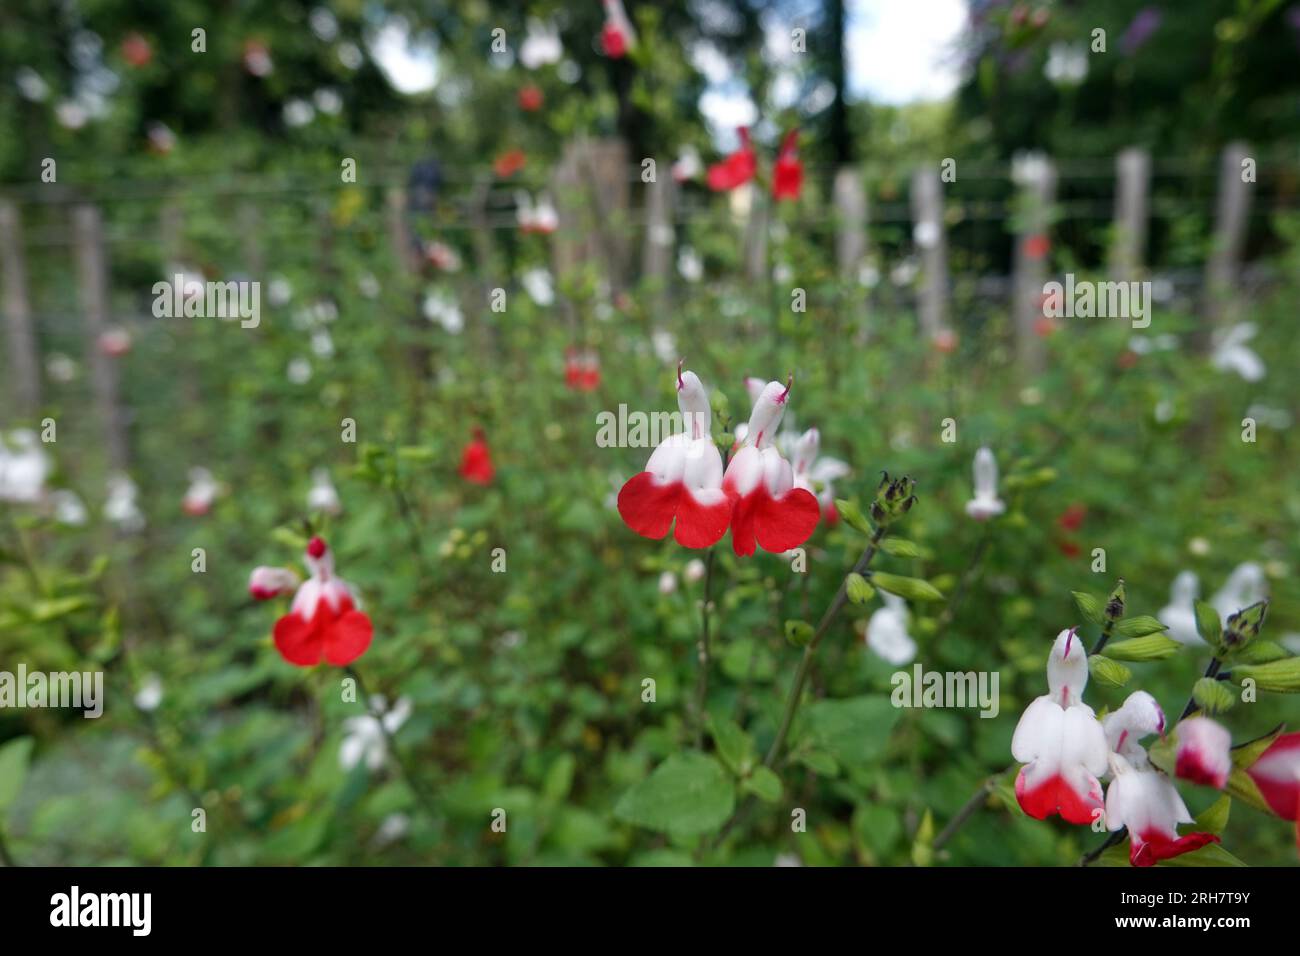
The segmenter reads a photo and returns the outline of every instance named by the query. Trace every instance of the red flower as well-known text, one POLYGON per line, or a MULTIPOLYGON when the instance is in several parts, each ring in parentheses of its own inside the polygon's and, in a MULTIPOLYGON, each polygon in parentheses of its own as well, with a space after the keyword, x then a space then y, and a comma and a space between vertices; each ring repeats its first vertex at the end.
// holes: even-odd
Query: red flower
POLYGON ((1058 519, 1059 526, 1064 530, 1071 532, 1078 531, 1082 524, 1087 513, 1087 507, 1080 503, 1074 503, 1067 507, 1058 519))
POLYGON ((140 68, 145 66, 152 60, 152 49, 150 44, 144 36, 137 32, 131 32, 122 40, 121 49, 124 58, 129 65, 134 68, 140 68))
POLYGON ((943 354, 951 354, 957 349, 958 341, 956 334, 950 329, 942 329, 934 335, 932 342, 933 347, 939 352, 943 354))
POLYGON ((601 378, 599 357, 595 352, 570 349, 566 352, 565 367, 565 384, 569 389, 577 391, 593 391, 599 386, 601 378))
POLYGON ((1068 558, 1072 559, 1078 557, 1081 552, 1079 545, 1075 542, 1071 540, 1063 540, 1058 545, 1060 552, 1068 558))
MULTIPOLYGON (((275 646, 286 661, 297 666, 313 666, 323 661, 336 666, 345 666, 357 660, 369 648, 373 634, 372 623, 366 614, 357 609, 354 592, 348 584, 334 574, 333 558, 322 538, 313 537, 307 546, 305 562, 312 575, 298 587, 289 612, 277 620, 273 633, 275 646)), ((250 591, 255 598, 266 599, 284 591, 291 573, 285 569, 257 568, 250 579, 250 591)))
POLYGON ((526 163, 526 155, 522 149, 511 149, 499 155, 494 163, 494 172, 500 178, 508 178, 523 169, 526 163))
POLYGON ((1056 332, 1058 328, 1058 324, 1053 318, 1041 316, 1034 321, 1034 331, 1040 337, 1045 338, 1049 337, 1056 332))
POLYGON ((484 433, 481 428, 476 428, 473 439, 464 449, 459 470, 460 477, 474 484, 487 485, 493 481, 494 469, 484 433))
POLYGON ((801 189, 803 178, 803 167, 797 152, 798 130, 791 130, 785 137, 773 168, 773 195, 778 201, 785 199, 797 200, 801 189))
POLYGON ((523 111, 534 112, 542 107, 544 100, 543 92, 538 86, 530 84, 521 88, 518 93, 518 104, 523 111))
POLYGON ((1045 234, 1035 233, 1024 238, 1022 247, 1026 257, 1032 260, 1038 260, 1044 258, 1050 250, 1050 240, 1045 234))
POLYGON ((1247 771, 1272 811, 1282 818, 1297 821, 1297 848, 1300 849, 1300 731, 1278 737, 1247 771))
POLYGON ((741 147, 724 160, 710 167, 707 174, 707 184, 713 191, 728 191, 736 188, 753 178, 757 169, 757 158, 750 140, 747 127, 740 127, 739 132, 741 147))
POLYGON ((633 42, 633 29, 620 0, 603 0, 606 11, 606 18, 601 35, 601 44, 604 54, 611 59, 620 59, 626 55, 633 42))

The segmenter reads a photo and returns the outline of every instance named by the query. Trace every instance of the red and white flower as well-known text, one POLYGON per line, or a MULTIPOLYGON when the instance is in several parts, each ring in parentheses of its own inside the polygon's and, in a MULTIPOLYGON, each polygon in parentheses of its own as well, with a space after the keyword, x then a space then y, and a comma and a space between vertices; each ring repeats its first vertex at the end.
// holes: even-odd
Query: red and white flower
POLYGON ((301 582, 301 578, 290 569, 281 567, 258 566, 251 572, 249 582, 249 593, 255 600, 267 600, 296 589, 301 582))
POLYGON ((1300 848, 1300 731, 1278 737, 1247 771, 1271 809, 1280 817, 1297 822, 1297 847, 1300 848))
POLYGON ((671 435, 654 449, 644 470, 627 481, 619 492, 617 501, 619 513, 630 529, 647 538, 662 539, 675 525, 674 538, 680 545, 691 548, 706 548, 716 543, 726 532, 732 513, 732 504, 723 488, 723 465, 721 455, 711 436, 711 409, 706 390, 695 372, 682 371, 679 363, 677 379, 678 404, 683 416, 685 431, 671 435))
POLYGON ((531 196, 524 192, 519 192, 516 197, 516 218, 521 231, 528 233, 549 234, 555 232, 559 224, 558 212, 548 196, 542 195, 535 204, 531 196))
MULTIPOLYGON (((323 661, 336 666, 346 666, 360 657, 370 646, 373 630, 369 617, 357 608, 357 596, 351 586, 335 575, 333 557, 324 540, 313 536, 307 547, 304 561, 312 575, 299 586, 288 613, 277 620, 273 633, 275 645, 286 661, 297 666, 313 666, 323 661)), ((285 569, 257 568, 250 579, 250 591, 255 597, 270 596, 283 590, 285 569)))
POLYGON ((759 393, 744 434, 723 478, 722 488, 732 503, 731 525, 733 550, 739 557, 754 554, 756 544, 773 553, 781 553, 797 547, 811 536, 820 518, 820 509, 816 498, 808 489, 795 486, 793 469, 774 442, 787 404, 791 383, 767 382, 759 393))
POLYGON ((605 55, 613 59, 624 58, 635 41, 635 32, 623 6, 622 0, 604 0, 606 16, 601 35, 602 49, 605 55))
POLYGON ((1107 790, 1105 809, 1108 828, 1113 832, 1127 827, 1130 839, 1130 860, 1133 866, 1151 866, 1158 862, 1219 842, 1219 837, 1209 833, 1195 833, 1179 836, 1177 829, 1179 824, 1193 823, 1193 819, 1173 784, 1166 775, 1147 763, 1144 750, 1135 765, 1118 752, 1108 758, 1114 776, 1107 790))
POLYGON ((593 349, 571 349, 566 350, 565 361, 565 383, 567 388, 576 391, 592 391, 599 387, 601 376, 599 355, 593 349))
POLYGON ((850 469, 847 463, 832 457, 820 455, 820 435, 817 428, 810 428, 795 443, 791 455, 794 487, 806 490, 814 494, 828 523, 834 526, 839 516, 834 501, 833 481, 850 475, 850 469))
POLYGON ((1206 717, 1196 716, 1182 721, 1176 729, 1177 741, 1175 774, 1179 778, 1220 789, 1225 786, 1232 769, 1230 732, 1220 724, 1206 717))
POLYGON ((1088 678, 1087 652, 1073 628, 1059 632, 1047 662, 1049 693, 1034 700, 1022 715, 1012 738, 1012 755, 1024 764, 1016 780, 1016 797, 1023 811, 1039 820, 1055 813, 1075 824, 1091 824, 1104 802, 1098 776, 1106 772, 1109 749, 1103 729, 1092 709, 1081 700, 1088 678))
POLYGON ((1120 708, 1106 716, 1103 725, 1109 750, 1122 755, 1131 762, 1146 763, 1146 752, 1140 741, 1151 734, 1164 734, 1166 723, 1164 712, 1152 695, 1144 691, 1134 691, 1120 708))
POLYGON ((207 514, 219 492, 220 487, 207 468, 197 467, 189 471, 190 484, 182 500, 182 507, 186 514, 193 516, 201 516, 207 514))

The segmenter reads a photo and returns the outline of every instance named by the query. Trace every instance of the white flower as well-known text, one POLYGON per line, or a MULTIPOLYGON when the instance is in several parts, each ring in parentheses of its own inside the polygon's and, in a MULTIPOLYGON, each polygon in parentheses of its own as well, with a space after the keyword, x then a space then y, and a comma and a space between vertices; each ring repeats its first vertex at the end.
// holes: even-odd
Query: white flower
POLYGON ((679 251, 677 259, 677 268, 680 275, 688 282, 697 282, 703 277, 703 262, 697 252, 690 246, 683 246, 679 251))
POLYGON ((1077 85, 1086 78, 1088 71, 1088 48, 1082 43, 1054 43, 1049 50, 1049 56, 1043 72, 1049 81, 1058 85, 1077 85))
POLYGON ((327 115, 336 115, 342 110, 342 99, 339 93, 331 88, 322 88, 315 91, 313 98, 316 109, 327 115))
POLYGON ((369 771, 378 771, 383 765, 387 755, 387 736, 393 734, 405 723, 411 712, 410 699, 400 698, 391 710, 387 710, 385 698, 377 694, 371 699, 376 713, 349 718, 344 722, 345 736, 340 746, 339 757, 342 768, 348 771, 363 763, 369 771))
POLYGON ((688 144, 682 148, 677 159, 671 167, 671 173, 675 181, 682 182, 697 178, 703 170, 703 164, 699 153, 694 145, 688 144))
POLYGON ((311 363, 305 357, 295 357, 289 364, 286 370, 287 379, 293 384, 301 385, 310 380, 312 373, 311 363))
POLYGON ((49 86, 39 74, 30 67, 25 66, 18 69, 15 74, 15 81, 20 93, 24 98, 34 102, 43 102, 49 95, 49 86))
POLYGON ((118 473, 108 477, 108 493, 103 512, 105 517, 125 532, 136 532, 144 527, 145 520, 136 503, 137 487, 127 474, 118 473))
POLYGON ((938 223, 932 220, 926 220, 915 224, 913 232, 913 240, 917 246, 928 249, 937 245, 941 237, 941 231, 938 223))
POLYGON ((547 307, 554 303, 555 297, 552 278, 550 272, 542 266, 525 271, 521 276, 520 280, 529 296, 538 306, 547 307))
POLYGON ((301 127, 311 122, 315 116, 315 109, 307 100, 296 98, 286 102, 283 108, 283 117, 286 124, 291 127, 301 127))
POLYGON ((884 606, 873 612, 866 626, 865 639, 868 647, 887 662, 896 666, 906 665, 915 658, 917 646, 907 630, 909 615, 905 602, 901 597, 881 591, 884 606))
POLYGON ((393 813, 384 818, 371 841, 373 847, 380 848, 395 842, 406 836, 410 828, 410 818, 404 813, 393 813))
POLYGON ((24 503, 34 503, 40 501, 44 493, 44 485, 50 471, 50 463, 36 432, 29 429, 19 429, 10 433, 7 439, 0 434, 0 501, 24 503))
POLYGON ((1210 602, 1218 612, 1221 622, 1226 626, 1229 617, 1241 610, 1265 599, 1269 595, 1263 567, 1253 562, 1246 562, 1236 566, 1221 589, 1215 593, 1210 602))
POLYGON ((451 293, 441 290, 437 290, 426 295, 423 306, 423 310, 427 319, 437 323, 446 331, 451 334, 459 334, 464 328, 464 317, 457 301, 451 293))
POLYGON ((307 506, 310 511, 321 511, 327 514, 334 515, 341 513, 342 507, 337 491, 331 481, 328 470, 324 468, 317 468, 312 473, 312 484, 307 497, 307 506))
POLYGON ((671 332, 662 329, 653 331, 651 335, 652 349, 657 359, 664 364, 671 364, 678 356, 676 340, 671 332))
POLYGON ((51 493, 50 500, 54 508, 55 520, 62 524, 70 526, 83 526, 88 519, 88 512, 80 497, 73 490, 61 489, 51 493))
POLYGON ((1001 514, 1005 511, 1005 504, 997 497, 998 469, 992 450, 985 446, 980 448, 976 453, 973 466, 974 496, 966 505, 966 510, 969 516, 978 521, 983 521, 1001 514))
POLYGON ((692 559, 685 567, 683 573, 684 580, 688 583, 696 583, 705 577, 707 569, 704 561, 699 559, 692 559))
POLYGON ((1177 575, 1171 586, 1169 603, 1157 613, 1157 619, 1168 628, 1168 636, 1184 644, 1203 644, 1196 626, 1194 603, 1199 594, 1199 581, 1197 575, 1189 570, 1184 570, 1177 575))
POLYGON ((219 491, 219 487, 212 475, 206 468, 196 467, 189 470, 190 485, 185 494, 182 501, 183 510, 189 515, 198 516, 206 514, 209 510, 219 491))
POLYGON ((281 276, 277 276, 271 280, 268 286, 268 303, 274 307, 282 306, 288 303, 292 296, 292 287, 288 280, 281 276))
POLYGON ((1255 324, 1247 322, 1237 324, 1215 336, 1211 357, 1211 365, 1218 370, 1235 372, 1248 382, 1257 382, 1264 378, 1266 371, 1263 361, 1256 352, 1245 344, 1253 338, 1257 331, 1255 324))
POLYGON ((163 696, 163 685, 157 674, 149 674, 139 688, 134 697, 134 704, 141 710, 148 712, 155 710, 161 703, 163 696))
POLYGON ((658 590, 661 595, 670 595, 676 592, 677 588, 677 576, 671 571, 665 571, 661 573, 658 583, 658 590))
POLYGON ((558 63, 564 54, 558 28, 552 24, 529 17, 527 24, 527 35, 520 47, 519 60, 526 69, 535 70, 543 66, 558 63))

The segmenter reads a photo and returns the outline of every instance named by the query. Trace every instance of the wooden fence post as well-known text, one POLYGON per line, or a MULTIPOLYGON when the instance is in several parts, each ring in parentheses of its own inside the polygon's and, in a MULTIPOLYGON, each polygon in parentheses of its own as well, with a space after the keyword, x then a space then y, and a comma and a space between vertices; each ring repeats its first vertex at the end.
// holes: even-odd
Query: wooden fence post
POLYGON ((9 355, 9 374, 14 386, 13 398, 19 413, 25 416, 35 416, 41 404, 41 371, 37 338, 33 327, 26 280, 26 267, 22 241, 20 214, 16 205, 8 201, 0 202, 0 267, 3 271, 5 330, 6 349, 9 355))
POLYGON ((1146 150, 1136 147, 1131 147, 1119 152, 1116 161, 1117 187, 1114 214, 1114 235, 1111 253, 1111 271, 1116 280, 1131 281, 1144 267, 1149 218, 1150 156, 1146 150))
POLYGON ((1207 263, 1205 283, 1205 307, 1211 326, 1230 324, 1239 313, 1234 297, 1247 230, 1253 175, 1248 182, 1244 167, 1248 158, 1246 143, 1232 142, 1224 150, 1221 158, 1215 226, 1212 249, 1207 263))
POLYGON ((931 163, 916 169, 912 179, 910 195, 914 225, 914 240, 921 250, 922 268, 922 283, 919 299, 919 319, 922 333, 932 341, 948 332, 949 282, 944 224, 942 186, 937 168, 931 163))
POLYGON ((1014 326, 1017 358, 1022 370, 1031 374, 1042 371, 1045 364, 1045 352, 1042 338, 1038 331, 1050 246, 1049 231, 1057 177, 1054 166, 1046 156, 1034 154, 1018 161, 1013 168, 1013 177, 1021 191, 1021 230, 1016 238, 1012 289, 1014 326))
POLYGON ((675 195, 674 185, 669 170, 671 163, 664 161, 656 161, 656 178, 648 184, 645 202, 646 216, 646 229, 642 259, 642 278, 652 287, 654 296, 662 303, 670 283, 675 237, 673 207, 675 195))
POLYGON ((867 198, 859 170, 854 167, 843 167, 836 172, 833 187, 833 203, 837 221, 836 254, 838 272, 842 280, 856 281, 867 247, 866 235, 868 215, 867 198))
POLYGON ((767 265, 769 219, 771 212, 770 205, 764 192, 752 182, 745 187, 749 190, 749 207, 743 241, 745 272, 746 277, 750 282, 771 281, 767 265))
POLYGON ((78 205, 73 210, 74 237, 80 299, 87 335, 87 359, 91 369, 95 402, 101 417, 108 463, 112 471, 126 473, 129 461, 124 414, 120 406, 118 370, 115 359, 104 352, 101 346, 101 336, 109 326, 109 301, 108 268, 104 246, 102 220, 99 209, 92 205, 78 205))

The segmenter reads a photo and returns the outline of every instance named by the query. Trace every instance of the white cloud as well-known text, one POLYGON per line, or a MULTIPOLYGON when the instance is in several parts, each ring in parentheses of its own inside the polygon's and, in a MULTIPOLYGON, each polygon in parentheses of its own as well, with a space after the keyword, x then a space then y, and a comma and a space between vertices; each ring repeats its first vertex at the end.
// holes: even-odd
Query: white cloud
POLYGON ((855 0, 849 7, 847 50, 850 95, 890 104, 941 99, 951 94, 961 80, 955 44, 967 21, 965 0, 855 0))

